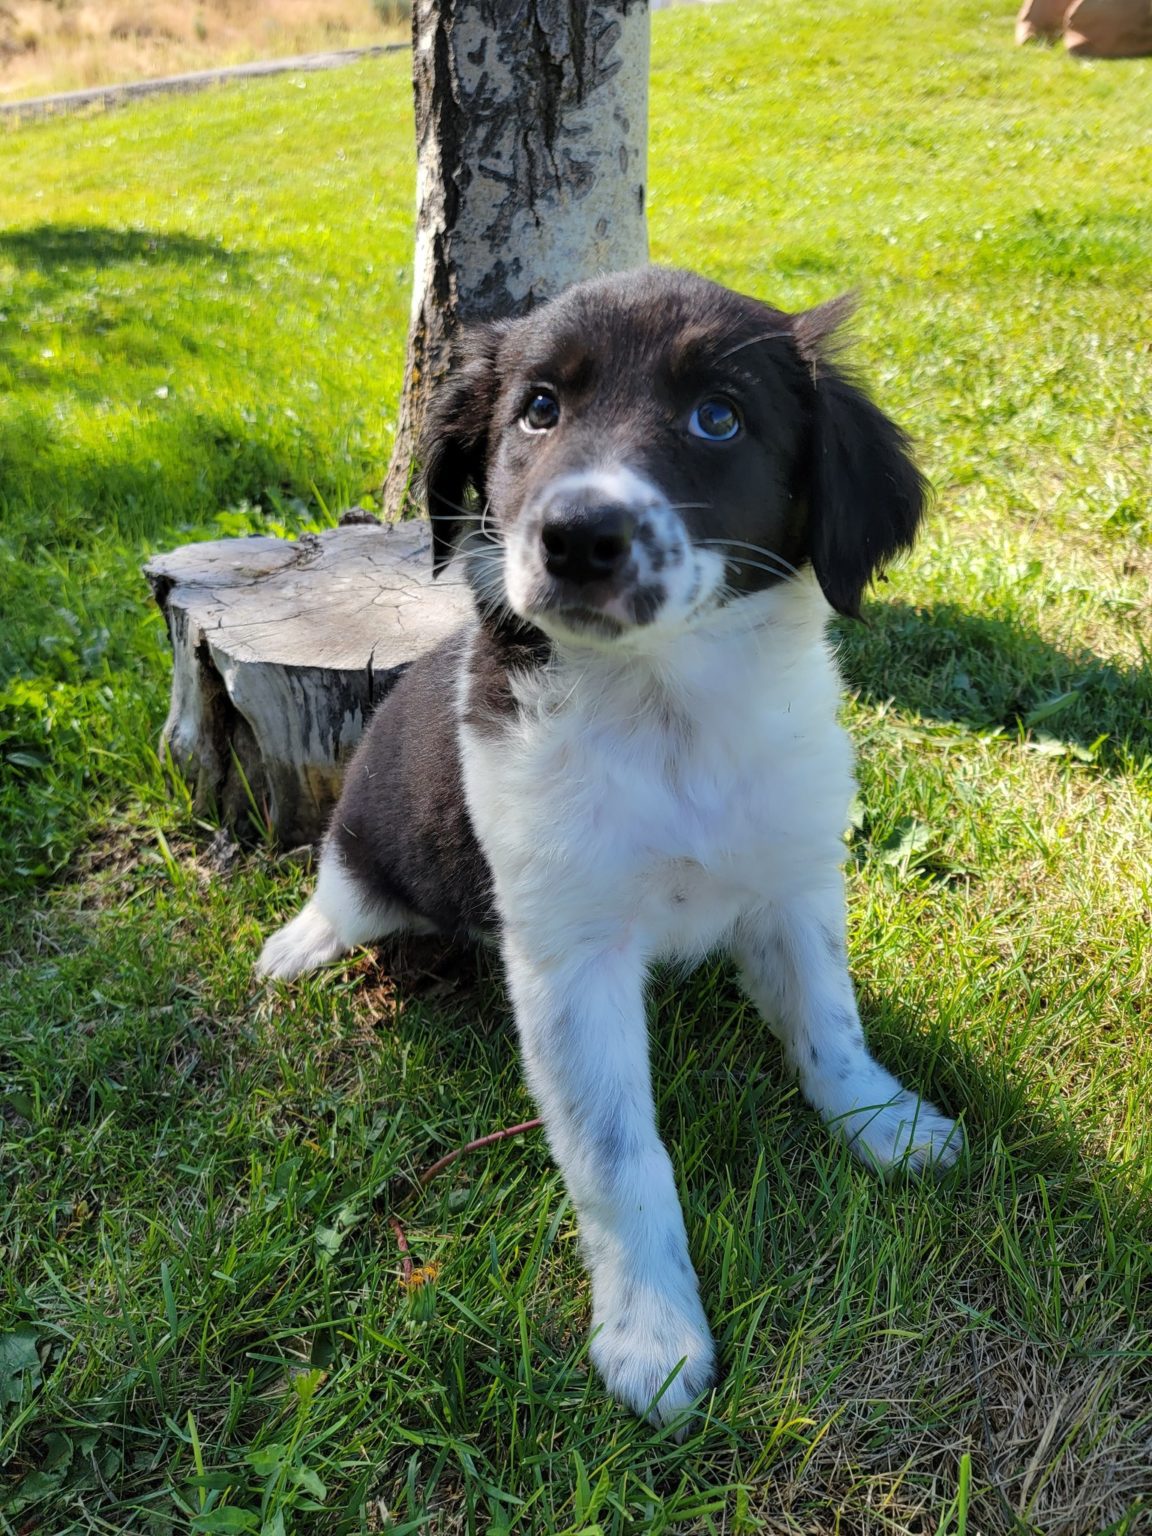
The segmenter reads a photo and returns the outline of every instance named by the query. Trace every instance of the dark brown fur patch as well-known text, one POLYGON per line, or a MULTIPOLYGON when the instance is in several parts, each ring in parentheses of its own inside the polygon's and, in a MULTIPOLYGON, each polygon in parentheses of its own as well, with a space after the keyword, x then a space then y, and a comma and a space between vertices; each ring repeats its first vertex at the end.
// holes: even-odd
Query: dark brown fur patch
POLYGON ((486 621, 482 623, 474 634, 470 649, 462 719, 466 724, 483 734, 490 734, 500 729, 517 708, 511 684, 514 675, 533 671, 547 664, 552 652, 551 644, 542 633, 525 625, 513 628, 486 621))
POLYGON ((412 664, 378 708, 350 764, 328 834, 348 873, 371 899, 400 903, 445 933, 476 933, 494 926, 490 871, 476 839, 465 803, 459 755, 455 696, 466 631, 457 634, 412 664))

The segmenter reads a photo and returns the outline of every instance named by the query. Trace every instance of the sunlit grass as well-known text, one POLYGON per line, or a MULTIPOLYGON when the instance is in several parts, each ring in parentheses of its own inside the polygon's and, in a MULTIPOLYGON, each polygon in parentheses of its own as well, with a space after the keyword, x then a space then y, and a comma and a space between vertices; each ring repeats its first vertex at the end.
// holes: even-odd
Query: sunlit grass
POLYGON ((12 1531, 340 1531, 1136 1533, 1152 1484, 1152 1320, 1146 1223, 1152 1158, 1150 581, 1152 61, 1088 65, 1011 47, 1010 14, 855 0, 832 14, 788 0, 663 14, 655 23, 650 203, 653 253, 796 308, 859 287, 856 356, 884 405, 914 429, 939 496, 925 539, 841 642, 862 786, 848 851, 853 965, 878 1053, 966 1121, 972 1156, 942 1187, 879 1185, 831 1145, 783 1079, 776 1050, 721 971, 655 981, 652 1008, 656 1086, 727 1379, 682 1447, 609 1404, 585 1363, 587 1300, 570 1212, 538 1136, 479 1153, 402 1212, 415 1256, 442 1265, 436 1286, 406 1295, 396 1282, 397 1179, 474 1136, 529 1116, 506 1004, 493 973, 421 947, 265 994, 249 978, 261 935, 302 896, 307 872, 264 851, 221 864, 151 755, 167 695, 166 640, 137 569, 149 551, 208 534, 313 526, 378 486, 388 457, 408 308, 413 167, 406 59, 3 134, 0 143, 0 728, 7 976, 0 1037, 0 1503, 12 1531))

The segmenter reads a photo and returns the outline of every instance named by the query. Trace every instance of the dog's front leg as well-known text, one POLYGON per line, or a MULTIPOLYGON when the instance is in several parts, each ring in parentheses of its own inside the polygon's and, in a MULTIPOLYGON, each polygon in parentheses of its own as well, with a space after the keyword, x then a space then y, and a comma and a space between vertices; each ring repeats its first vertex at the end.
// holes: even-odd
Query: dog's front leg
POLYGON ((650 1079, 644 1000, 645 968, 641 957, 618 948, 541 961, 526 934, 505 933, 506 964, 528 1082, 540 1108, 551 1149, 562 1172, 579 1219, 582 1245, 592 1284, 592 1358, 614 1396, 657 1424, 668 1422, 714 1381, 714 1349, 691 1261, 670 1158, 657 1133, 650 1079))
POLYGON ((866 1045, 846 959, 843 896, 840 887, 805 895, 786 904, 767 904, 739 920, 732 947, 746 988, 780 1041, 806 1099, 864 1162, 880 1171, 902 1167, 917 1173, 929 1166, 938 1171, 954 1162, 963 1145, 961 1129, 926 1100, 904 1088, 901 1082, 872 1057, 866 1045))

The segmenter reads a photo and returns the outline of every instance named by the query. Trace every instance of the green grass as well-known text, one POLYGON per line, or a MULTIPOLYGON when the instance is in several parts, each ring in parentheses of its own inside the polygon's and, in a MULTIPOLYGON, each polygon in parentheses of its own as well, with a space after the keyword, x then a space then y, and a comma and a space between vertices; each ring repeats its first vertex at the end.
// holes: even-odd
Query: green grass
POLYGON ((137 569, 149 551, 222 531, 313 526, 381 481, 399 386, 410 275, 412 150, 404 58, 0 135, 0 827, 6 852, 0 1062, 0 1531, 28 1533, 654 1532, 1136 1533, 1152 1510, 1152 1123, 1152 670, 1152 356, 1147 274, 1152 270, 1152 60, 1090 65, 1012 47, 1009 12, 852 0, 832 12, 783 0, 663 14, 655 21, 650 199, 653 253, 797 308, 858 285, 857 357, 883 403, 917 434, 939 496, 927 537, 841 642, 862 788, 848 853, 853 966, 878 1054, 966 1121, 972 1156, 939 1188, 878 1184, 831 1145, 782 1077, 777 1052, 722 970, 655 982, 651 1010, 660 1116, 682 1179, 691 1243, 729 1375, 682 1446, 609 1404, 586 1366, 587 1301, 570 1210, 538 1136, 477 1153, 402 1213, 415 1255, 442 1266, 436 1284, 407 1294, 396 1283, 397 1181, 452 1146, 529 1115, 503 994, 487 966, 418 945, 268 993, 249 980, 261 934, 300 899, 307 872, 264 851, 220 865, 153 755, 167 694, 166 641, 137 569))

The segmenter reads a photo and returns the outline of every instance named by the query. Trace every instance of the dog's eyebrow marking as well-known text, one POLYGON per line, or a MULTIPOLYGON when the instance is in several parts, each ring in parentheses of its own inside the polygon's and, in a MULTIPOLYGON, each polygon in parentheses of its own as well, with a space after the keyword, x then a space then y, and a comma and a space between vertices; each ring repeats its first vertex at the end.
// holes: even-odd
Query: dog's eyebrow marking
POLYGON ((681 332, 672 343, 666 365, 669 378, 674 382, 689 381, 694 375, 711 374, 710 386, 718 389, 735 388, 759 383, 758 370, 728 361, 742 351, 768 341, 791 338, 788 329, 778 329, 744 336, 732 343, 733 329, 731 325, 719 330, 696 326, 681 332))
POLYGON ((546 380, 559 387, 570 390, 586 389, 592 383, 596 367, 595 355, 587 348, 584 339, 576 336, 563 337, 543 356, 528 358, 524 376, 541 385, 546 380))
POLYGON ((683 329, 677 334, 669 350, 668 369, 672 378, 676 379, 718 360, 715 348, 723 339, 715 330, 700 326, 683 329))

